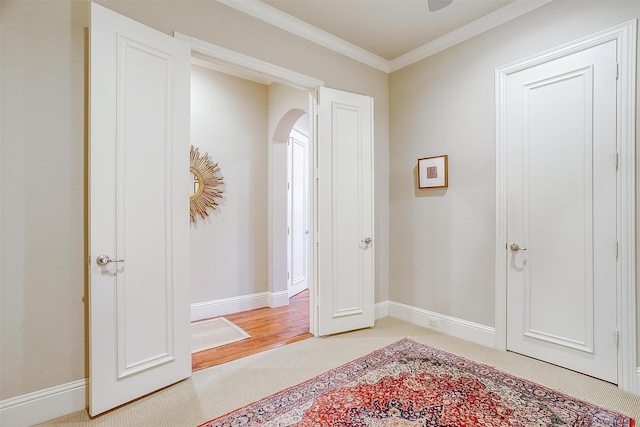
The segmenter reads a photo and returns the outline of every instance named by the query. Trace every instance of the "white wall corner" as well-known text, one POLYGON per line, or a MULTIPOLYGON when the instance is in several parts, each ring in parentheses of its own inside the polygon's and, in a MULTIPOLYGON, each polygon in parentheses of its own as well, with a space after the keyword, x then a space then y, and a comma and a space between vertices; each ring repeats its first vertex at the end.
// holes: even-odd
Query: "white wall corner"
POLYGON ((374 304, 374 319, 376 320, 390 316, 389 315, 389 306, 391 302, 388 300, 374 304))
POLYGON ((191 304, 191 321, 195 321, 210 318, 222 316, 227 314, 239 312, 268 306, 268 296, 266 291, 262 293, 250 294, 241 296, 202 302, 191 304))
POLYGON ((434 330, 481 345, 493 348, 495 339, 495 328, 444 315, 426 310, 395 302, 389 302, 388 316, 392 317, 423 327, 434 330))
POLYGON ((87 379, 80 380, 0 401, 0 425, 18 427, 29 426, 49 420, 74 412, 84 410, 87 406, 87 379))
POLYGON ((283 290, 285 291, 271 292, 268 293, 267 302, 268 307, 273 308, 289 305, 289 301, 288 290, 283 290))

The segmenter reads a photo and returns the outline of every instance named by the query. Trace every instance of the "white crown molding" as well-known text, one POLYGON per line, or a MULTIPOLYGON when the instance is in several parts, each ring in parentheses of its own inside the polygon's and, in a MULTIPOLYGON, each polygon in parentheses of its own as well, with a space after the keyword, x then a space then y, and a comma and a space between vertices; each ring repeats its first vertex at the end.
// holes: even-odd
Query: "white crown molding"
POLYGON ((438 38, 428 43, 390 61, 389 72, 393 72, 419 61, 464 41, 465 41, 536 9, 552 1, 553 0, 538 0, 534 1, 526 0, 515 0, 514 2, 468 24, 438 38))
POLYGON ((389 73, 389 61, 382 58, 333 35, 257 0, 217 0, 221 3, 249 15, 327 48, 384 72, 389 73))
POLYGON ((516 0, 512 3, 485 16, 390 61, 384 59, 370 52, 356 46, 342 39, 289 15, 258 0, 216 0, 223 4, 327 48, 384 72, 391 73, 428 57, 443 50, 469 39, 529 12, 552 1, 553 0, 516 0))

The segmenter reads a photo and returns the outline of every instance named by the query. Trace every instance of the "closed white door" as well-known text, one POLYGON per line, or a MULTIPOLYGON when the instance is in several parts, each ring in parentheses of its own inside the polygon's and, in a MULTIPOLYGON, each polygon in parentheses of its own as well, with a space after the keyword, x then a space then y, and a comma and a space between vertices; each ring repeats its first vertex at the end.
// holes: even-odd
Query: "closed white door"
POLYGON ((303 291, 308 289, 309 261, 309 220, 308 207, 309 203, 308 196, 309 191, 308 168, 308 136, 295 132, 297 135, 289 138, 288 145, 289 170, 288 185, 289 207, 289 227, 290 251, 288 295, 291 297, 303 291))
POLYGON ((373 103, 371 97, 321 87, 319 93, 317 163, 317 176, 318 238, 317 242, 318 266, 318 331, 320 335, 325 335, 374 326, 374 255, 375 241, 374 232, 373 103))
POLYGON ((183 43, 93 3, 91 7, 89 218, 90 239, 89 308, 90 395, 89 412, 93 416, 190 376, 191 368, 189 325, 189 247, 189 139, 190 49, 183 43))
POLYGON ((617 82, 616 45, 613 41, 512 74, 508 77, 506 95, 508 218, 507 332, 507 349, 617 383, 616 283, 617 279, 616 204, 616 92, 617 82))

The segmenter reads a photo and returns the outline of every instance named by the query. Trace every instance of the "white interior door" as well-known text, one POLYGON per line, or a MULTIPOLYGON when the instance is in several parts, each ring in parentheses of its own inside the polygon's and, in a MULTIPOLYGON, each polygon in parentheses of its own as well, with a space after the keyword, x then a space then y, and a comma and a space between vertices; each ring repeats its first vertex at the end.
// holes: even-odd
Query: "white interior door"
POLYGON ((90 114, 90 219, 89 331, 90 341, 90 412, 93 416, 190 376, 191 364, 189 329, 189 184, 189 139, 190 49, 183 43, 93 3, 91 7, 90 114))
POLYGON ((325 335, 374 326, 374 241, 373 132, 373 98, 322 87, 319 92, 317 162, 317 222, 318 238, 317 242, 318 270, 318 335, 325 335))
POLYGON ((308 169, 308 137, 298 132, 294 130, 288 142, 289 173, 288 182, 289 208, 289 227, 290 251, 288 296, 292 297, 308 288, 309 266, 309 218, 308 207, 309 203, 308 196, 309 190, 308 169))
POLYGON ((617 382, 616 283, 617 279, 616 204, 616 88, 617 84, 616 43, 612 41, 509 75, 507 82, 507 157, 508 203, 507 344, 508 349, 591 375, 612 382, 617 382))

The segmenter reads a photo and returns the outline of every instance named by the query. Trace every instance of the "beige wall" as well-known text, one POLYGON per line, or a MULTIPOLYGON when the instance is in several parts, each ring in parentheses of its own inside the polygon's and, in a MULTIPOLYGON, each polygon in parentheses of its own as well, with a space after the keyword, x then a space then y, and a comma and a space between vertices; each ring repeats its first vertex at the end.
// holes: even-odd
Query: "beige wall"
POLYGON ((390 250, 390 292, 391 300, 488 326, 494 326, 494 308, 495 156, 494 72, 495 68, 640 16, 640 2, 572 1, 550 3, 522 17, 394 73, 390 77, 390 250), (416 190, 414 172, 418 157, 449 154, 449 187, 446 191, 416 190))
POLYGON ((191 302, 202 302, 267 291, 267 126, 268 86, 224 74, 198 66, 192 66, 191 81, 191 144, 200 149, 201 156, 208 152, 214 163, 218 163, 224 177, 223 198, 219 199, 220 206, 205 219, 199 218, 191 227, 191 271, 192 283, 191 302))
MULTIPOLYGON (((1 1, 1 93, 0 202, 1 206, 0 323, 0 400, 86 378, 85 247, 85 121, 86 115, 85 84, 85 29, 88 25, 88 4, 84 1, 1 1)), ((375 100, 377 172, 376 234, 378 238, 376 294, 378 302, 388 298, 388 248, 385 239, 388 234, 388 75, 235 11, 217 2, 177 1, 155 2, 100 2, 110 8, 171 35, 175 30, 325 81, 327 86, 373 96, 375 100)))
POLYGON ((82 22, 72 22, 74 11, 70 3, 34 2, 2 3, 1 68, 2 90, 1 99, 2 121, 0 154, 2 214, 0 229, 1 260, 0 269, 0 399, 6 398, 81 379, 85 377, 85 204, 85 131, 84 30, 82 22))

